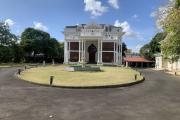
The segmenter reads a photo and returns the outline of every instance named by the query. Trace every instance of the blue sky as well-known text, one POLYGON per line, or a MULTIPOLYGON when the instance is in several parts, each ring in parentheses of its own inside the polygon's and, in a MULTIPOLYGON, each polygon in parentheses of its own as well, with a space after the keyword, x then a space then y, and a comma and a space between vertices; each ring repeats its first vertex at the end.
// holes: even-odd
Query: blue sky
POLYGON ((139 47, 149 42, 151 39, 158 31, 156 27, 155 22, 153 17, 151 17, 151 13, 157 9, 158 7, 166 2, 166 0, 0 0, 0 20, 4 20, 10 25, 12 32, 16 34, 16 35, 20 35, 25 28, 30 27, 34 27, 38 29, 41 29, 48 32, 51 36, 56 38, 60 41, 64 40, 63 34, 61 33, 66 25, 72 25, 84 23, 88 23, 92 22, 110 24, 120 26, 122 26, 127 33, 123 38, 123 39, 127 46, 135 51, 138 51, 139 47))

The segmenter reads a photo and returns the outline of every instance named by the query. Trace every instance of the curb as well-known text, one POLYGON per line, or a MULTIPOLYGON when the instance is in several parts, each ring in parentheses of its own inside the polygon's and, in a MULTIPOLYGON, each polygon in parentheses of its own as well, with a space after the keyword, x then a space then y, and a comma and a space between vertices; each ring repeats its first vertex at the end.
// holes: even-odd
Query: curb
MULTIPOLYGON (((111 88, 126 87, 128 87, 141 83, 145 81, 145 78, 142 74, 143 78, 142 79, 134 82, 121 84, 114 85, 110 85, 98 86, 67 86, 55 85, 51 85, 39 83, 31 82, 33 81, 28 81, 23 79, 18 76, 18 72, 15 72, 14 76, 20 80, 27 82, 32 84, 37 85, 48 87, 62 88, 73 89, 96 89, 111 88)), ((24 69, 20 69, 23 71, 24 71, 24 69)))

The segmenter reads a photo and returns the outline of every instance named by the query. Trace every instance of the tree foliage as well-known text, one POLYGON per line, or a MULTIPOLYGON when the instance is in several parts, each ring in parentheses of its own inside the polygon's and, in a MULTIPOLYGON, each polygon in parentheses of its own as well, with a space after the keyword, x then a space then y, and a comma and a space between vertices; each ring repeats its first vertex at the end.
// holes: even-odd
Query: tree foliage
POLYGON ((16 43, 17 42, 17 38, 16 35, 15 35, 10 32, 9 25, 7 24, 4 23, 6 22, 0 22, 0 45, 3 46, 9 46, 16 43))
POLYGON ((60 44, 55 38, 51 38, 49 34, 49 33, 39 30, 32 28, 28 28, 22 33, 21 40, 21 44, 23 47, 27 58, 28 57, 35 57, 40 54, 43 55, 43 59, 49 59, 58 58, 60 55, 62 58, 63 51, 60 44))
POLYGON ((180 0, 176 0, 175 3, 175 8, 178 8, 176 9, 180 8, 180 0))
POLYGON ((17 38, 16 35, 15 35, 10 32, 9 25, 4 22, 0 22, 0 45, 3 46, 8 46, 13 44, 17 42, 17 38))
POLYGON ((163 20, 161 24, 162 24, 163 28, 168 34, 166 38, 162 44, 162 49, 163 53, 165 56, 165 57, 169 58, 174 61, 178 60, 180 57, 180 0, 176 0, 174 7, 170 8, 170 11, 169 9, 167 17, 163 20))
POLYGON ((150 53, 150 45, 149 44, 145 44, 142 48, 141 46, 140 53, 140 54, 144 57, 148 59, 152 59, 153 55, 154 54, 150 53))
POLYGON ((26 53, 28 53, 28 55, 30 55, 33 53, 35 54, 33 55, 43 53, 47 50, 45 50, 48 44, 49 38, 50 40, 50 35, 47 33, 40 30, 37 30, 33 28, 28 28, 22 33, 21 38, 21 44, 23 47, 26 53))
POLYGON ((146 58, 150 59, 154 59, 156 57, 154 55, 157 53, 161 52, 161 48, 159 47, 161 47, 160 42, 165 39, 166 35, 167 35, 166 32, 161 32, 163 33, 157 33, 150 42, 150 43, 147 44, 143 46, 140 50, 140 54, 146 58))
MULTIPOLYGON (((7 24, 4 23, 6 22, 0 22, 0 62, 14 62, 18 59, 14 57, 17 56, 18 52, 14 49, 17 44, 18 37, 10 32, 9 25, 7 24)), ((23 55, 18 55, 21 56, 23 55)))
POLYGON ((12 62, 13 60, 13 52, 11 51, 13 51, 10 47, 6 46, 0 46, 0 62, 6 63, 7 62, 12 62))
POLYGON ((125 57, 126 56, 127 46, 123 41, 122 46, 122 56, 125 57))
POLYGON ((39 30, 32 28, 27 28, 22 34, 20 39, 15 35, 11 33, 9 28, 8 24, 5 24, 5 22, 0 22, 0 62, 21 62, 28 61, 28 58, 29 57, 35 58, 35 61, 29 61, 30 62, 40 62, 34 57, 37 57, 37 55, 44 55, 39 57, 45 60, 50 59, 50 60, 55 59, 62 60, 58 62, 62 62, 64 55, 63 57, 64 52, 64 48, 63 43, 59 43, 55 38, 51 38, 49 34, 49 33, 39 30), (20 40, 20 43, 17 41, 20 40))
POLYGON ((13 56, 11 57, 13 57, 12 61, 16 63, 19 63, 24 61, 24 51, 21 45, 19 44, 15 44, 11 47, 13 56))

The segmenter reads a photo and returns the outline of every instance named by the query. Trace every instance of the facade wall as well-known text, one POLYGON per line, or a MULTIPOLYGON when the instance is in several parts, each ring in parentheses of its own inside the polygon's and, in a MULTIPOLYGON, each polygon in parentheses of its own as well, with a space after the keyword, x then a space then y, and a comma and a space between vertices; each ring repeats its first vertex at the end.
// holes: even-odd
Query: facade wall
POLYGON ((112 52, 103 52, 102 55, 102 61, 106 63, 109 63, 107 62, 112 63, 114 62, 114 53, 112 52))
MULTIPOLYGON (((102 43, 102 62, 109 63, 107 62, 112 63, 114 62, 114 49, 116 48, 114 44, 114 42, 106 42, 102 43)), ((79 52, 75 52, 73 51, 79 50, 79 42, 71 42, 70 45, 70 62, 78 62, 79 58, 79 52)), ((93 44, 98 50, 98 42, 96 41, 86 41, 85 48, 85 62, 87 62, 88 64, 89 60, 89 54, 88 50, 89 46, 93 44)), ((98 52, 97 50, 95 57, 95 60, 97 63, 98 59, 98 52)))
POLYGON ((105 51, 114 51, 114 43, 112 42, 103 42, 103 46, 102 50, 105 51))
POLYGON ((114 46, 116 46, 114 42, 104 42, 103 44, 102 51, 103 49, 102 56, 102 61, 106 63, 111 62, 109 63, 113 63, 115 58, 113 57, 115 56, 114 51, 116 47, 114 46))
POLYGON ((180 71, 180 58, 177 62, 173 62, 173 64, 170 60, 164 59, 163 59, 161 55, 160 57, 156 57, 156 69, 165 69, 171 71, 178 71, 176 70, 180 71))
POLYGON ((180 58, 178 61, 178 66, 177 64, 178 67, 179 72, 180 70, 180 58))
POLYGON ((122 64, 122 49, 120 49, 121 44, 122 46, 122 41, 121 39, 124 34, 121 27, 117 27, 110 25, 100 24, 96 24, 92 23, 94 24, 82 24, 74 26, 66 26, 66 27, 63 33, 64 33, 65 37, 64 50, 64 63, 77 62, 77 63, 82 61, 88 63, 89 61, 94 62, 92 63, 97 62, 97 64, 102 64, 107 63, 111 64, 118 65, 122 64), (97 50, 97 52, 90 52, 90 55, 88 49, 91 44, 95 46, 97 50))
POLYGON ((79 42, 71 42, 70 45, 70 50, 79 50, 79 42))
POLYGON ((172 70, 172 62, 171 64, 169 60, 167 66, 167 70, 172 70))
POLYGON ((70 62, 78 62, 79 58, 79 52, 70 52, 70 62))
POLYGON ((167 59, 163 59, 162 57, 162 68, 167 69, 168 69, 168 65, 169 61, 167 59))
POLYGON ((180 71, 180 58, 177 62, 171 63, 173 62, 168 62, 168 70, 173 71, 178 71, 176 70, 180 71))
POLYGON ((93 40, 85 40, 84 38, 83 47, 83 52, 82 51, 82 43, 78 42, 70 42, 70 41, 65 43, 65 47, 66 45, 67 49, 65 49, 65 57, 66 55, 65 61, 68 61, 65 63, 73 62, 77 62, 81 61, 82 55, 84 53, 85 58, 84 59, 86 63, 88 63, 90 59, 89 56, 90 56, 88 50, 89 46, 93 45, 92 44, 97 48, 97 52, 95 54, 95 62, 98 63, 100 62, 114 64, 114 65, 122 63, 119 61, 121 60, 120 55, 123 55, 120 52, 119 45, 115 42, 117 41, 112 42, 108 42, 100 41, 99 39, 99 43, 97 39, 93 40), (100 47, 102 44, 102 48, 100 47), (80 51, 79 49, 80 46, 80 51), (98 59, 99 57, 99 61, 98 59))
MULTIPOLYGON (((86 58, 85 56, 85 62, 89 62, 89 58, 88 47, 92 44, 98 49, 98 42, 96 41, 86 41, 85 50, 85 54, 86 58)), ((97 51, 95 55, 95 60, 97 63, 98 59, 98 51, 97 51)))
POLYGON ((157 57, 155 58, 156 60, 155 59, 156 62, 156 66, 155 64, 156 69, 163 69, 163 63, 162 56, 157 57))

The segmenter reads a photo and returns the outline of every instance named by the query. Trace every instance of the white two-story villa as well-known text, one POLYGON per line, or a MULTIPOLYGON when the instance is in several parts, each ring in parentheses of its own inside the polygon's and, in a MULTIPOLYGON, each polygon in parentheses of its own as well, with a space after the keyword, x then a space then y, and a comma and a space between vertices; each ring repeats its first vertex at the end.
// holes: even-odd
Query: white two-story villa
POLYGON ((64 63, 68 64, 75 63, 79 63, 83 61, 84 62, 94 64, 102 64, 121 65, 122 63, 122 37, 124 34, 121 27, 116 27, 111 25, 101 24, 92 23, 90 24, 83 24, 72 26, 66 26, 64 30, 65 41, 64 44, 64 63))

